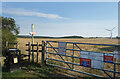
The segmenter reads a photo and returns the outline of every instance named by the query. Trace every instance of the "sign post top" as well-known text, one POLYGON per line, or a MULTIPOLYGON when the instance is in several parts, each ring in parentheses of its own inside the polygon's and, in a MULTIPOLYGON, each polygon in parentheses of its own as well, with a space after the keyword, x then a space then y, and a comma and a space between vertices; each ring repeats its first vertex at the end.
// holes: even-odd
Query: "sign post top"
POLYGON ((33 33, 33 35, 37 33, 35 32, 31 32, 28 34, 32 35, 33 33))

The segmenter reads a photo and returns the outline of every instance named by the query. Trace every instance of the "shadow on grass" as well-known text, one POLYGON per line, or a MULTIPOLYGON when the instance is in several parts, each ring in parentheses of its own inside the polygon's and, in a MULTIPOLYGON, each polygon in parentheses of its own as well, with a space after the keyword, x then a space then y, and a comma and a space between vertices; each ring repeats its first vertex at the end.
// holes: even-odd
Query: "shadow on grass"
POLYGON ((41 65, 36 63, 32 64, 34 63, 29 63, 29 65, 27 64, 25 65, 24 63, 24 67, 21 69, 25 70, 27 74, 35 75, 37 77, 46 77, 50 79, 54 79, 51 77, 70 77, 65 75, 64 76, 63 72, 60 72, 56 70, 57 68, 52 66, 46 65, 41 66, 41 65))
POLYGON ((36 63, 29 62, 25 61, 26 62, 22 63, 21 68, 21 70, 18 70, 11 73, 6 71, 7 70, 7 66, 4 66, 2 70, 3 70, 2 78, 3 77, 2 79, 13 79, 14 77, 14 79, 18 78, 16 79, 21 78, 19 79, 24 78, 36 78, 34 79, 39 78, 44 78, 53 79, 53 77, 61 77, 59 78, 64 77, 70 77, 63 74, 65 73, 60 72, 59 74, 59 71, 56 70, 56 67, 46 65, 42 66, 40 64, 36 63))
POLYGON ((9 72, 4 72, 5 68, 3 70, 3 78, 1 79, 34 79, 32 78, 37 79, 42 79, 40 78, 50 79, 59 78, 60 79, 65 78, 69 79, 67 78, 72 78, 87 79, 93 79, 93 77, 89 78, 88 77, 84 78, 81 77, 75 74, 67 72, 69 71, 64 69, 63 69, 47 65, 45 65, 41 66, 41 65, 37 63, 27 62, 27 61, 23 63, 21 68, 22 69, 11 73, 9 72))
POLYGON ((102 51, 113 52, 115 49, 115 47, 105 47, 104 48, 100 48, 98 49, 102 51))

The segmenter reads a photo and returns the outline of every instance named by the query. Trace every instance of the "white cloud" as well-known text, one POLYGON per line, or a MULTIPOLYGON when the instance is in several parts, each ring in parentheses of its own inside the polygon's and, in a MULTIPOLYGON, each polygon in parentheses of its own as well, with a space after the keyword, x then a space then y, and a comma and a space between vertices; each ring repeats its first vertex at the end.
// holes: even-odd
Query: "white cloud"
POLYGON ((68 18, 63 17, 56 14, 50 14, 39 12, 31 11, 20 8, 10 8, 6 9, 3 9, 3 13, 15 15, 24 16, 34 16, 46 18, 55 19, 68 19, 68 18))

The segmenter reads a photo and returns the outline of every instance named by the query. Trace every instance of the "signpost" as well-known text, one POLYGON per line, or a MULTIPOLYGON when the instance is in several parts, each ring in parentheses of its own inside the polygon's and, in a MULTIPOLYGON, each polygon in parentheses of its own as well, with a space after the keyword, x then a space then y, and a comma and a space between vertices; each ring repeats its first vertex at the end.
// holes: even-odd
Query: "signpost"
POLYGON ((36 34, 36 32, 34 32, 34 25, 32 23, 31 31, 33 31, 28 34, 32 35, 32 44, 34 44, 34 34, 36 34))
MULTIPOLYGON (((34 44, 34 34, 32 34, 32 44, 34 44)), ((33 23, 32 26, 32 33, 34 29, 33 23)))
MULTIPOLYGON (((32 44, 34 44, 34 34, 36 34, 36 32, 34 32, 34 25, 32 23, 32 26, 31 31, 33 31, 28 34, 32 35, 32 44)), ((34 51, 32 51, 32 58, 33 60, 32 61, 34 62, 34 51)), ((32 45, 32 50, 34 50, 34 47, 32 45)))
POLYGON ((37 33, 35 32, 30 32, 30 35, 34 34, 33 35, 37 33))

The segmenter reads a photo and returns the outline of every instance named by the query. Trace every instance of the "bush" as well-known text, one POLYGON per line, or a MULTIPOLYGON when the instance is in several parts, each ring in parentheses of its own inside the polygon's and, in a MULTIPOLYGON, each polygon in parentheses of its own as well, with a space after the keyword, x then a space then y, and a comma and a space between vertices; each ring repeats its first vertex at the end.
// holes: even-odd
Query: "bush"
POLYGON ((2 17, 2 55, 5 56, 6 56, 7 49, 6 48, 6 43, 7 41, 11 43, 16 42, 17 42, 16 39, 17 39, 16 35, 19 34, 19 28, 17 24, 15 24, 15 20, 14 19, 9 17, 10 18, 4 17, 2 17))

